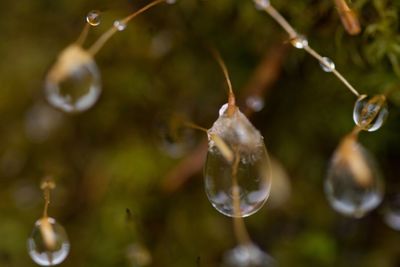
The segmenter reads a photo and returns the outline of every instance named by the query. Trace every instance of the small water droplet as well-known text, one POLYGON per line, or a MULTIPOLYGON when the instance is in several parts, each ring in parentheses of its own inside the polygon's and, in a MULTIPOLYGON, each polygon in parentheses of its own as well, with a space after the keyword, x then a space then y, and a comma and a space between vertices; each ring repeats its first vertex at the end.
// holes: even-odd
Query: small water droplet
POLYGON ((131 266, 147 266, 151 264, 152 262, 152 256, 150 252, 147 248, 142 245, 138 243, 135 243, 128 246, 126 251, 126 255, 131 264, 131 266))
POLYGON ((164 0, 167 2, 165 3, 171 4, 175 4, 177 0, 164 0))
POLYGON ((205 188, 207 196, 214 208, 223 214, 232 217, 247 217, 256 212, 262 207, 269 195, 271 180, 269 161, 267 152, 261 135, 241 112, 237 107, 235 111, 230 117, 227 113, 227 103, 220 110, 220 116, 208 132, 209 140, 209 145, 205 170, 205 188))
POLYGON ((57 223, 55 219, 47 217, 38 220, 35 224, 32 233, 27 242, 28 250, 30 256, 34 262, 42 266, 51 266, 59 264, 63 262, 69 254, 70 246, 67 235, 64 229, 61 225, 57 223))
POLYGON ((308 42, 307 38, 303 35, 298 35, 298 36, 294 38, 290 41, 292 45, 296 48, 301 49, 303 49, 308 46, 308 42))
POLYGON ((261 111, 264 107, 264 101, 261 97, 257 96, 249 96, 246 100, 246 105, 251 109, 256 112, 257 112, 261 111))
POLYGON ((383 124, 386 120, 388 115, 388 109, 385 95, 376 95, 372 97, 365 95, 361 95, 357 100, 354 107, 353 116, 354 122, 360 127, 364 130, 369 131, 375 131, 379 129, 383 124))
POLYGON ((383 182, 372 155, 358 143, 353 135, 349 135, 344 138, 334 154, 331 162, 325 182, 325 192, 330 203, 334 209, 342 214, 358 218, 362 217, 367 213, 375 208, 381 203, 383 195, 383 182))
POLYGON ((335 65, 333 61, 329 58, 327 57, 323 57, 321 63, 320 61, 320 65, 323 70, 323 71, 327 72, 331 72, 335 70, 335 65))
POLYGON ((92 10, 87 14, 86 19, 87 23, 88 23, 92 26, 96 26, 100 25, 101 21, 101 12, 98 10, 92 10))
POLYGON ((127 25, 125 22, 118 20, 114 21, 114 24, 113 24, 115 28, 119 31, 122 31, 126 29, 127 25))
POLYGON ((263 10, 269 7, 270 5, 270 1, 268 0, 254 0, 255 6, 258 10, 263 10))
POLYGON ((249 244, 247 245, 239 245, 226 253, 223 260, 223 267, 276 267, 277 265, 274 259, 270 256, 261 250, 254 244, 249 244))
POLYGON ((90 54, 78 46, 72 45, 64 50, 60 55, 56 62, 47 74, 45 82, 45 91, 48 102, 55 107, 67 113, 75 113, 84 111, 92 107, 97 101, 101 92, 101 85, 100 74, 96 64, 90 54))

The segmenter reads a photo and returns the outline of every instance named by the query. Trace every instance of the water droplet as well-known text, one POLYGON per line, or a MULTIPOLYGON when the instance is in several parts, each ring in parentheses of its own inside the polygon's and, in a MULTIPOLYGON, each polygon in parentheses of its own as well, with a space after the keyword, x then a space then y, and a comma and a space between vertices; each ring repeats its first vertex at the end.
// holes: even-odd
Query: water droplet
POLYGON ((335 70, 335 65, 333 61, 329 58, 327 57, 323 57, 321 63, 320 61, 320 65, 323 70, 323 71, 327 72, 331 72, 335 70))
POLYGON ((48 73, 45 82, 45 89, 48 102, 55 107, 65 112, 70 113, 82 112, 90 108, 95 104, 99 97, 101 92, 101 84, 100 75, 96 64, 90 55, 84 50, 76 45, 72 45, 64 50, 60 55, 55 63, 48 73))
POLYGON ((264 107, 264 101, 261 97, 254 95, 256 96, 249 96, 246 100, 246 105, 251 109, 256 112, 257 112, 261 111, 264 107))
POLYGON ((291 38, 291 43, 294 47, 299 49, 303 49, 308 46, 308 42, 307 38, 303 35, 298 35, 298 36, 292 39, 291 38))
POLYGON ((344 138, 334 154, 331 162, 325 182, 325 192, 330 203, 335 210, 345 215, 359 218, 375 208, 381 203, 383 195, 383 182, 372 155, 358 143, 355 136, 349 135, 344 138))
POLYGON ((400 231, 400 195, 398 194, 388 200, 390 201, 389 202, 385 209, 384 216, 384 220, 387 225, 393 229, 397 231, 400 231))
POLYGON ((388 109, 385 95, 376 95, 372 97, 365 95, 360 95, 355 104, 353 114, 353 118, 356 124, 364 130, 369 131, 375 131, 379 129, 383 124, 387 118, 388 114, 388 109))
POLYGON ((92 10, 87 14, 86 19, 87 23, 88 23, 92 26, 98 26, 101 22, 101 12, 98 10, 92 10))
POLYGON ((220 116, 208 132, 209 140, 207 159, 205 167, 205 188, 207 196, 214 207, 220 212, 225 215, 233 217, 246 217, 256 212, 262 207, 269 195, 271 180, 269 161, 267 152, 261 135, 241 112, 236 107, 233 114, 229 116, 227 110, 227 103, 220 110, 220 116))
POLYGON ((273 267, 277 266, 275 260, 267 254, 259 249, 258 247, 253 244, 246 245, 240 245, 229 251, 224 255, 224 262, 223 266, 226 267, 273 267))
POLYGON ((113 24, 115 28, 119 31, 122 31, 126 29, 127 25, 125 22, 118 20, 114 21, 114 24, 113 24))
POLYGON ((177 0, 166 0, 166 3, 171 4, 175 4, 177 0))
POLYGON ((255 6, 258 10, 263 10, 269 7, 270 5, 270 1, 268 0, 254 0, 255 6))
POLYGON ((49 217, 40 219, 35 223, 33 230, 27 244, 29 254, 33 261, 42 266, 51 266, 59 264, 65 260, 69 253, 70 248, 70 244, 66 233, 64 229, 61 225, 57 223, 55 219, 49 217))
POLYGON ((126 251, 126 255, 131 264, 131 266, 147 266, 151 264, 152 262, 152 256, 150 252, 147 248, 142 245, 138 243, 135 243, 128 246, 126 251))

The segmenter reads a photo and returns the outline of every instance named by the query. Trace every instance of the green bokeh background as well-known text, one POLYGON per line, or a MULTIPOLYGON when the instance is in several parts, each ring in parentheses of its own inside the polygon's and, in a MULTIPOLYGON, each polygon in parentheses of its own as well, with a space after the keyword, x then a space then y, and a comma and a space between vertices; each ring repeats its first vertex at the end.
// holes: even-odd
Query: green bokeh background
MULTIPOLYGON (((53 175, 57 183, 49 212, 67 229, 71 244, 71 254, 61 266, 87 267, 136 266, 131 258, 132 246, 140 244, 150 252, 152 259, 151 267, 195 267, 198 256, 203 267, 219 266, 224 252, 237 245, 230 220, 212 208, 204 192, 201 170, 173 193, 162 190, 167 174, 180 162, 180 158, 171 157, 161 144, 158 123, 173 111, 205 127, 211 126, 226 98, 226 88, 221 71, 203 44, 211 43, 220 51, 228 66, 239 101, 246 84, 266 53, 273 54, 279 45, 287 48, 277 81, 269 88, 265 100, 265 108, 252 116, 253 124, 264 134, 268 151, 282 164, 290 179, 290 197, 278 206, 267 204, 256 214, 245 220, 254 242, 279 262, 280 266, 301 267, 391 267, 400 266, 400 234, 384 224, 385 204, 399 191, 398 172, 400 162, 399 119, 400 92, 398 88, 400 48, 398 19, 399 1, 371 0, 354 0, 352 4, 360 16, 363 32, 358 36, 349 36, 344 31, 332 1, 299 1, 279 0, 272 2, 299 31, 306 34, 311 45, 322 54, 334 59, 337 67, 359 91, 371 94, 391 92, 389 99, 390 114, 385 126, 376 133, 362 133, 359 141, 376 156, 386 181, 386 195, 383 205, 361 220, 345 218, 331 209, 324 195, 323 182, 330 156, 341 138, 353 128, 352 111, 355 98, 334 76, 323 72, 316 61, 302 51, 289 47, 284 32, 266 14, 256 10, 251 0, 180 0, 174 5, 160 5, 133 21, 126 30, 113 37, 96 57, 103 81, 103 93, 97 104, 87 112, 73 116, 62 114, 46 104, 42 86, 46 72, 61 50, 78 37, 88 11, 94 9, 104 10, 102 24, 92 30, 87 43, 91 43, 111 25, 113 21, 144 5, 148 1, 2 0, 0 6, 0 267, 35 266, 26 252, 26 241, 43 208, 43 201, 39 185, 43 175, 53 175), (42 130, 41 120, 50 120, 50 126, 42 130), (133 215, 127 220, 126 209, 133 215)), ((193 135, 192 143, 198 144, 204 136, 193 135)), ((183 158, 194 151, 191 145, 183 158)))

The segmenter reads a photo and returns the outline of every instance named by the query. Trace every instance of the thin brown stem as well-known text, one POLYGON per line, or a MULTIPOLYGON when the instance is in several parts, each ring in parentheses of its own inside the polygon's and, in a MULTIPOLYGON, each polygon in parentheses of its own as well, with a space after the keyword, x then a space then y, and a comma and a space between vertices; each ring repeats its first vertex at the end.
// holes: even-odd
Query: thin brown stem
POLYGON ((279 24, 289 35, 290 39, 293 39, 297 37, 298 35, 298 34, 295 30, 288 22, 272 5, 268 5, 264 10, 279 24))
POLYGON ((207 129, 196 124, 191 122, 184 121, 183 124, 188 127, 194 129, 199 130, 206 133, 208 132, 208 129, 207 129))
POLYGON ((80 46, 82 46, 86 39, 90 28, 90 25, 87 23, 86 23, 80 35, 76 41, 75 43, 80 46))
MULTIPOLYGON (((340 72, 333 68, 332 73, 357 97, 360 95, 358 91, 347 81, 340 72)), ((324 60, 322 56, 317 52, 309 46, 305 46, 304 49, 304 50, 312 56, 322 64, 324 64, 324 60)))
POLYGON ((220 66, 225 78, 228 88, 228 115, 230 116, 234 113, 236 105, 235 95, 234 94, 232 85, 228 70, 227 69, 226 65, 218 51, 216 49, 210 48, 211 51, 214 57, 219 65, 220 66))
MULTIPOLYGON (((114 24, 113 26, 102 35, 89 49, 89 53, 94 56, 104 45, 118 30, 114 24)), ((166 0, 156 0, 136 11, 130 15, 120 20, 122 24, 126 24, 134 18, 152 7, 161 3, 165 1, 166 0)))

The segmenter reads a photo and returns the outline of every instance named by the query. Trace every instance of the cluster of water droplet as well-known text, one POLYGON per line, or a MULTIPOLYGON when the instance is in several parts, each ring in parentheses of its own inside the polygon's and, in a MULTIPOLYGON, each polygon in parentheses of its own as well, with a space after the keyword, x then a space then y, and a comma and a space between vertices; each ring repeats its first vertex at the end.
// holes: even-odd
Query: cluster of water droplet
POLYGON ((55 219, 48 217, 37 220, 32 231, 27 243, 28 249, 29 254, 33 261, 42 266, 50 266, 57 265, 63 262, 69 254, 70 246, 67 235, 64 229, 61 225, 57 223, 55 219))
POLYGON ((208 199, 217 210, 225 215, 233 217, 246 217, 256 212, 262 207, 269 195, 271 182, 269 161, 265 146, 261 135, 241 112, 236 108, 233 114, 228 114, 228 106, 226 103, 220 110, 220 116, 208 132, 209 141, 209 145, 205 170, 205 188, 208 199), (237 207, 235 207, 235 201, 237 201, 237 207), (234 198, 236 193, 238 199, 234 198))
POLYGON ((385 95, 376 95, 371 97, 366 95, 360 95, 357 100, 355 104, 353 114, 353 118, 356 124, 362 129, 368 131, 375 131, 379 129, 383 124, 387 118, 388 114, 388 109, 385 95))
POLYGON ((366 149, 359 144, 354 136, 346 136, 335 152, 332 159, 325 182, 325 192, 332 207, 337 211, 345 215, 359 218, 375 208, 381 203, 383 195, 383 182, 375 161, 366 149))

